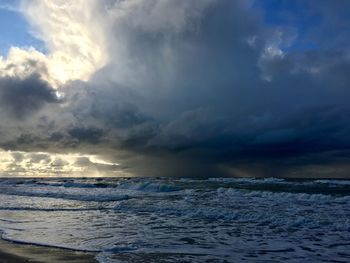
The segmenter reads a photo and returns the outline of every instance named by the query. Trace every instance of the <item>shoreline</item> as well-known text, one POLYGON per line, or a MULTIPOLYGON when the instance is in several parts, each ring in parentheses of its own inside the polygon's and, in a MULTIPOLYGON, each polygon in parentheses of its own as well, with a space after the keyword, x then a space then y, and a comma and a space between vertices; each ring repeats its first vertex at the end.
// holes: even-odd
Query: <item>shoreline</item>
POLYGON ((64 263, 62 262, 71 263, 99 263, 95 258, 96 254, 87 252, 74 251, 65 249, 54 248, 41 246, 37 246, 28 244, 19 244, 14 242, 6 241, 0 238, 0 263, 64 263))

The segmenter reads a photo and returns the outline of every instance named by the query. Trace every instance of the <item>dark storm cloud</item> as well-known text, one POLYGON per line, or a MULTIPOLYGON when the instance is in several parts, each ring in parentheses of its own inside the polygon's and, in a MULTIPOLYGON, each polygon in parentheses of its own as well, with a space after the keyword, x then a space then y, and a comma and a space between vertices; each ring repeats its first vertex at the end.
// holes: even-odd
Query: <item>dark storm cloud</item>
POLYGON ((71 137, 76 139, 82 142, 90 143, 93 144, 97 144, 100 140, 103 135, 103 130, 99 129, 100 128, 90 127, 87 128, 83 127, 77 127, 70 129, 68 132, 71 137))
POLYGON ((39 75, 33 74, 29 76, 24 78, 14 77, 0 77, 0 94, 1 106, 3 110, 7 111, 16 118, 23 118, 32 113, 37 111, 47 103, 54 103, 58 102, 58 100, 54 90, 50 86, 48 83, 41 79, 39 75))
MULTIPOLYGON (((158 167, 162 167, 161 161, 165 163, 161 172, 175 174, 180 172, 175 167, 180 163, 193 174, 238 174, 228 170, 238 167, 240 171, 246 169, 252 175, 269 175, 278 176, 289 175, 290 170, 300 171, 300 176, 314 176, 301 169, 306 165, 319 165, 327 157, 335 168, 345 160, 337 157, 338 153, 348 152, 349 142, 346 135, 349 131, 348 118, 350 111, 346 104, 349 93, 349 79, 346 72, 349 64, 347 52, 330 45, 312 50, 295 47, 300 39, 298 35, 299 28, 291 26, 261 27, 262 19, 258 13, 238 4, 219 1, 205 11, 200 24, 200 31, 190 35, 183 34, 174 42, 158 37, 144 38, 144 34, 137 35, 137 41, 131 43, 130 48, 140 61, 156 72, 162 75, 162 83, 158 79, 146 78, 146 82, 142 82, 143 87, 159 88, 159 94, 146 99, 154 108, 142 101, 138 105, 152 115, 160 115, 158 128, 152 136, 138 141, 138 153, 143 149, 146 154, 155 156, 149 163, 158 167), (175 77, 163 77, 169 72, 159 70, 158 65, 166 64, 159 52, 165 47, 170 48, 175 55, 175 77), (138 50, 147 50, 147 55, 143 56, 138 50), (248 169, 250 165, 258 168, 248 169), (161 156, 160 161, 153 160, 161 156)), ((322 2, 317 10, 318 14, 322 18, 318 30, 326 29, 330 24, 325 21, 332 15, 325 8, 331 2, 322 2)), ((309 38, 320 42, 315 46, 322 46, 321 34, 317 38, 312 33, 309 38)), ((345 6, 334 4, 332 12, 337 12, 345 6)), ((343 39, 345 31, 336 31, 343 39)), ((305 13, 314 12, 308 8, 305 13)), ((329 173, 326 176, 338 176, 329 173)), ((134 145, 128 149, 133 150, 134 145)))

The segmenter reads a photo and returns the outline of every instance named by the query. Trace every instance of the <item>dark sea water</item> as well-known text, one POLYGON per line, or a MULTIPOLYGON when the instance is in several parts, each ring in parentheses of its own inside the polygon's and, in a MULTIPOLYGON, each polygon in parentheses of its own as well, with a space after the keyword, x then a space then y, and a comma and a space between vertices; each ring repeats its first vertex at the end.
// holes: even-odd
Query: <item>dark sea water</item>
POLYGON ((0 227, 3 239, 26 243, 97 252, 97 259, 101 262, 350 262, 350 181, 332 180, 314 180, 292 181, 280 179, 229 179, 221 178, 200 180, 188 179, 150 178, 113 179, 0 179, 0 227))

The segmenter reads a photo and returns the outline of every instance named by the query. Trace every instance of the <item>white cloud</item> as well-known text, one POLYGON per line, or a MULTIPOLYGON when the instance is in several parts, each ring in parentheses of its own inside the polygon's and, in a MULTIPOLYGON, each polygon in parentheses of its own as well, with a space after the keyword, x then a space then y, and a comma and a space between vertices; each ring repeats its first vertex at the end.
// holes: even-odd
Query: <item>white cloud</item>
POLYGON ((25 48, 13 47, 6 58, 0 58, 0 76, 14 76, 23 78, 33 73, 39 73, 43 80, 48 81, 55 89, 71 80, 88 80, 91 75, 106 63, 107 59, 105 40, 101 25, 96 22, 98 14, 95 10, 97 1, 62 1, 40 0, 22 0, 20 10, 29 21, 33 35, 44 42, 47 53, 42 53, 33 47, 25 48))

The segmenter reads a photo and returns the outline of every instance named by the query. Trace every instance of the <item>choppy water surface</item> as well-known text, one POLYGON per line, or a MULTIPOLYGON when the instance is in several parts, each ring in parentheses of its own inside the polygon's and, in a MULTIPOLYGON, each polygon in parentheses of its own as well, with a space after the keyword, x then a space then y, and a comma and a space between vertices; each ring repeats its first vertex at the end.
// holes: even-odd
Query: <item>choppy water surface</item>
POLYGON ((135 178, 129 179, 0 179, 0 228, 3 232, 3 238, 7 240, 97 252, 97 259, 101 262, 293 262, 350 262, 350 182, 337 180, 293 181, 278 179, 208 179, 204 180, 135 178))

